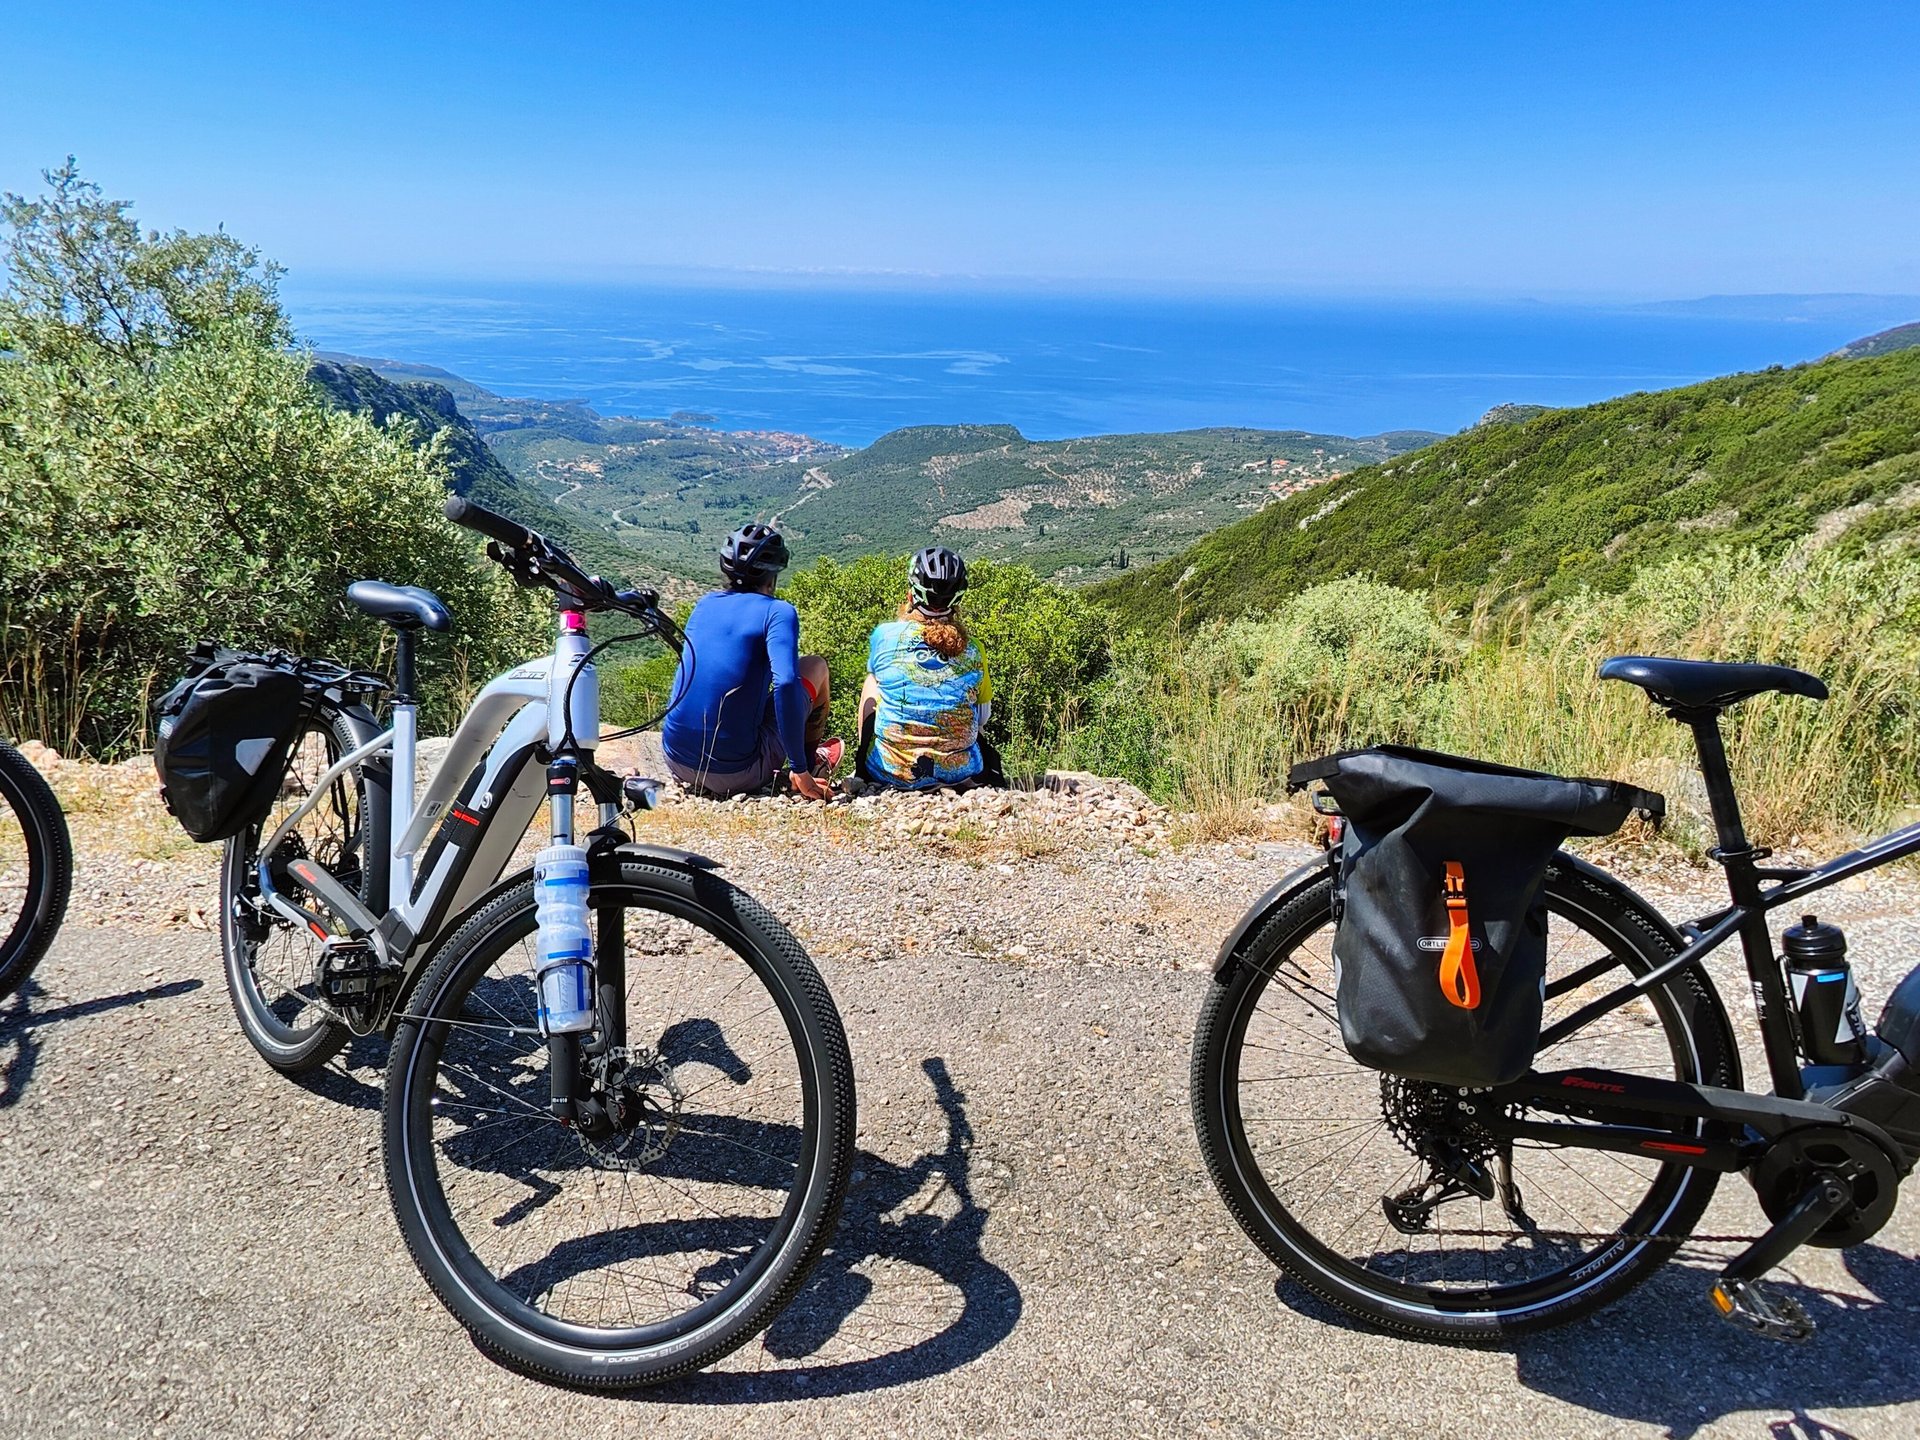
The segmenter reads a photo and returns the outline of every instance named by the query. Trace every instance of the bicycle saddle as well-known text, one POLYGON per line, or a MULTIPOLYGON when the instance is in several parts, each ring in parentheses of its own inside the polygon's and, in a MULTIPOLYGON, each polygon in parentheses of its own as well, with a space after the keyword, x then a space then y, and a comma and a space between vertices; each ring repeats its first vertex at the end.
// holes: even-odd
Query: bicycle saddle
POLYGON ((349 585, 345 593, 349 601, 369 615, 400 630, 424 628, 438 632, 449 630, 451 623, 450 611, 443 601, 430 591, 420 587, 393 585, 379 580, 360 580, 349 585))
POLYGON ((1604 661, 1597 672, 1602 680, 1619 680, 1638 686, 1660 703, 1686 710, 1722 710, 1758 694, 1772 691, 1824 701, 1829 695, 1827 686, 1815 676, 1785 666, 1745 663, 1729 663, 1637 656, 1617 656, 1604 661))

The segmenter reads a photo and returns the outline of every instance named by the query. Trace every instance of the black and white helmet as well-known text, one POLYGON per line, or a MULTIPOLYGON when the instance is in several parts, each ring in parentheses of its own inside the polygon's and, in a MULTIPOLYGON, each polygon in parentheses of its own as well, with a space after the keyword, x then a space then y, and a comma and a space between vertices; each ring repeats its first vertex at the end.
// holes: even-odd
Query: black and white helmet
POLYGON ((957 553, 944 547, 927 547, 913 556, 910 568, 910 589, 916 605, 925 613, 939 615, 951 610, 968 584, 965 562, 957 553))
POLYGON ((778 531, 764 524, 749 523, 733 531, 725 540, 720 550, 720 568, 727 580, 736 587, 758 586, 768 575, 777 573, 788 565, 790 556, 785 540, 778 531))

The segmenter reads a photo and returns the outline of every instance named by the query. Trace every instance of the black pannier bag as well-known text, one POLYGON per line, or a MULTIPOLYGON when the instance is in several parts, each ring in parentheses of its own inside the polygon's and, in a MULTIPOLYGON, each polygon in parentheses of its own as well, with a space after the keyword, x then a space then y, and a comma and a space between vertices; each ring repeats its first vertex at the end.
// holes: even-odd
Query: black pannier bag
POLYGON ((1290 789, 1323 783, 1345 819, 1334 955, 1338 1020, 1349 1054, 1371 1069, 1450 1086, 1473 1087, 1510 1082, 1530 1069, 1541 1028, 1546 958, 1545 874, 1556 849, 1571 835, 1601 836, 1616 831, 1635 810, 1656 821, 1665 813, 1663 797, 1614 781, 1565 778, 1412 748, 1382 745, 1303 763, 1289 773, 1290 789))
POLYGON ((154 705, 156 723, 155 762, 164 803, 193 840, 202 842, 223 841, 266 817, 280 789, 305 708, 305 684, 292 669, 263 657, 203 645, 192 657, 187 675, 154 705))

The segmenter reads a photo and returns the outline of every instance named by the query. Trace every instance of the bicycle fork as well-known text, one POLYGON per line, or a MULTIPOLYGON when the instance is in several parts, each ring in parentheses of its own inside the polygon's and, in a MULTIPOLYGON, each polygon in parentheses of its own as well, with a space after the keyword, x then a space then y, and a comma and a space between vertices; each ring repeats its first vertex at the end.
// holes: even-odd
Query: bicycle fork
MULTIPOLYGON (((556 760, 549 770, 550 797, 556 814, 554 842, 536 868, 536 892, 541 901, 540 955, 536 983, 540 989, 540 1015, 549 1051, 550 1111, 558 1121, 598 1136, 620 1128, 621 1116, 609 1110, 610 1098, 598 1095, 588 1073, 594 1061, 613 1061, 625 1045, 625 958, 624 909, 616 904, 593 907, 588 904, 589 852, 571 842, 573 794, 567 792, 577 780, 577 767, 571 759, 556 760), (552 903, 546 891, 578 884, 580 903, 575 914, 549 935, 546 910, 576 911, 576 907, 552 903)), ((610 814, 616 807, 603 806, 603 819, 612 824, 610 814)))
MULTIPOLYGON (((598 696, 581 615, 564 611, 549 684, 549 741, 553 754, 546 771, 551 841, 535 864, 538 1014, 549 1052, 550 1110, 555 1119, 589 1134, 611 1133, 620 1126, 619 1102, 594 1083, 595 1062, 602 1083, 623 1049, 625 978, 624 910, 616 904, 597 907, 592 907, 589 850, 577 841, 575 814, 582 776, 579 738, 598 735, 598 696)), ((598 794, 601 832, 617 824, 618 806, 598 794)))

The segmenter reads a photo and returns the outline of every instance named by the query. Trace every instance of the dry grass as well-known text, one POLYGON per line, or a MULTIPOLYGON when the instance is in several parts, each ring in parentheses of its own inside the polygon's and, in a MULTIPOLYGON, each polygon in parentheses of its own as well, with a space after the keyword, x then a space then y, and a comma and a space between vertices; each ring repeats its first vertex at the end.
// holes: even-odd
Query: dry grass
POLYGON ((1750 833, 1764 843, 1842 844, 1891 827, 1920 801, 1920 708, 1910 690, 1920 663, 1920 560, 1899 553, 1854 560, 1823 554, 1778 559, 1734 551, 1644 570, 1625 594, 1579 596, 1544 613, 1431 621, 1452 637, 1434 664, 1404 608, 1417 597, 1353 581, 1356 592, 1381 592, 1378 619, 1359 606, 1331 618, 1348 628, 1329 637, 1325 602, 1309 592, 1320 610, 1207 629, 1179 640, 1127 689, 1153 720, 1157 789, 1173 792, 1181 843, 1214 843, 1259 833, 1293 763, 1346 748, 1384 742, 1410 743, 1555 773, 1624 779, 1662 792, 1669 800, 1668 842, 1697 855, 1710 841, 1710 824, 1690 733, 1629 686, 1599 682, 1597 665, 1611 655, 1639 653, 1784 663, 1821 676, 1832 693, 1826 704, 1769 693, 1728 713, 1722 725, 1750 833))

